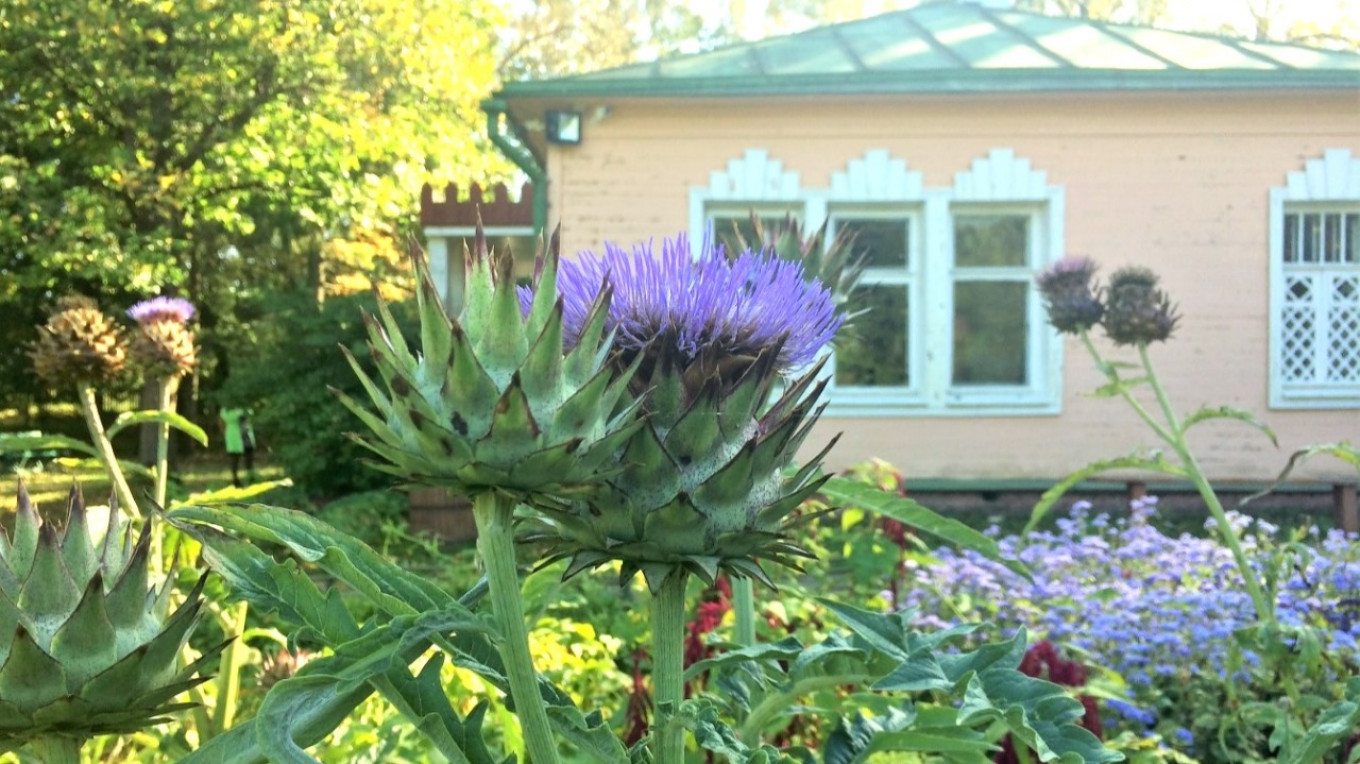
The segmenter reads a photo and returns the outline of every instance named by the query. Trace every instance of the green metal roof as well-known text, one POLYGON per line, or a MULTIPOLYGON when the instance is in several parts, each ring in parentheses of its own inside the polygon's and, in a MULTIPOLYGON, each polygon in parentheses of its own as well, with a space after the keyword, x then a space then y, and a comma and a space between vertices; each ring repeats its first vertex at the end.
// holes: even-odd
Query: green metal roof
POLYGON ((797 94, 929 93, 1292 88, 1360 89, 1360 54, 1207 35, 987 8, 972 2, 940 3, 695 54, 557 79, 506 83, 503 96, 723 96, 797 94))

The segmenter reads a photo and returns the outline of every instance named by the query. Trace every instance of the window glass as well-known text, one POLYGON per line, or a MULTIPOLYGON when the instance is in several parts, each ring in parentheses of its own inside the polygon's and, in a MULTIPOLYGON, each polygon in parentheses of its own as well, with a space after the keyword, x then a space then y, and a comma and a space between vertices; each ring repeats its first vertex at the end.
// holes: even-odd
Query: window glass
POLYGON ((953 383, 965 385, 1022 385, 1027 383, 1027 328, 1026 298, 1029 287, 1028 282, 994 281, 960 281, 954 286, 953 383))
POLYGON ((835 223, 837 235, 851 235, 855 255, 863 258, 867 268, 906 266, 908 261, 909 221, 905 219, 874 219, 838 218, 835 223))
MULTIPOLYGON (((710 218, 716 241, 723 245, 727 254, 739 253, 749 248, 758 250, 766 243, 758 236, 749 212, 740 214, 725 214, 715 215, 710 218)), ((773 235, 785 219, 785 214, 760 215, 759 219, 767 237, 773 235)))
POLYGON ((1288 214, 1284 218, 1283 239, 1283 254, 1284 262, 1298 262, 1300 258, 1300 244, 1299 240, 1300 236, 1298 215, 1288 214))
POLYGON ((854 291, 852 311, 864 311, 839 333, 835 347, 835 381, 837 385, 874 387, 879 386, 902 387, 909 383, 907 362, 908 344, 908 295, 906 285, 870 284, 862 285, 854 291))
POLYGON ((957 215, 954 219, 955 249, 955 264, 960 267, 1022 266, 1027 265, 1029 216, 1024 215, 957 215))
POLYGON ((1360 213, 1350 213, 1345 216, 1345 242, 1343 249, 1345 263, 1360 264, 1360 213))

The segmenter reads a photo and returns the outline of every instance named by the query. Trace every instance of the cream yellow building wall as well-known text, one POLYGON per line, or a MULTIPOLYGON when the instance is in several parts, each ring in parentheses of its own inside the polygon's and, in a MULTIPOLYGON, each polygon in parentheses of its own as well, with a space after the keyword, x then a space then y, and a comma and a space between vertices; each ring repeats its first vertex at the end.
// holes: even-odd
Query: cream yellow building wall
MULTIPOLYGON (((926 187, 950 187, 956 174, 995 148, 1009 148, 1065 191, 1065 251, 1095 258, 1105 273, 1129 263, 1157 270, 1184 317, 1172 341, 1151 350, 1166 387, 1184 413, 1209 403, 1257 412, 1279 435, 1279 449, 1238 421, 1206 423, 1195 430, 1192 442, 1212 479, 1264 481, 1279 472, 1291 451, 1306 444, 1347 439, 1360 443, 1360 410, 1292 411, 1268 410, 1268 192, 1328 149, 1345 148, 1360 158, 1360 93, 1183 93, 689 100, 640 99, 573 103, 520 100, 511 104, 520 120, 532 124, 549 105, 578 107, 588 116, 582 145, 546 148, 550 221, 562 221, 565 252, 674 235, 689 227, 689 192, 749 149, 763 149, 799 175, 802 187, 827 187, 833 174, 870 149, 883 149, 922 175, 926 187)), ((1077 343, 1068 340, 1064 351, 1061 414, 1023 417, 951 416, 826 418, 808 442, 809 453, 837 432, 845 433, 830 459, 833 468, 880 456, 912 476, 947 478, 1054 478, 1090 461, 1157 445, 1123 404, 1086 396, 1103 381, 1077 343)), ((1355 479, 1354 468, 1318 459, 1298 474, 1315 478, 1355 479)))

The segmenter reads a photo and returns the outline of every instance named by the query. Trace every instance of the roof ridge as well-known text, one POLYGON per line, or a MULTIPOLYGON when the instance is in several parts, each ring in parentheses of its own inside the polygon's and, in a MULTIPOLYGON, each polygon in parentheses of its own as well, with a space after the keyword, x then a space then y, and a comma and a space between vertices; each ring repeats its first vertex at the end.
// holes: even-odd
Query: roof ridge
POLYGON ((592 94, 675 95, 817 92, 1030 92, 1042 90, 1269 89, 1300 87, 1360 90, 1360 53, 1276 42, 1257 42, 1234 37, 985 7, 974 3, 932 2, 915 7, 752 41, 743 41, 701 52, 666 57, 568 77, 502 84, 505 94, 592 94))

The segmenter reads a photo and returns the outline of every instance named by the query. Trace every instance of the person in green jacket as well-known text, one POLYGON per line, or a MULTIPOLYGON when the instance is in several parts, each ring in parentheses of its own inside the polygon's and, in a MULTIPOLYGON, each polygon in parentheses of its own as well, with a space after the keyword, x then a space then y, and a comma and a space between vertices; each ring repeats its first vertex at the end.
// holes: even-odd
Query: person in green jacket
POLYGON ((243 457, 246 470, 251 483, 255 481, 255 473, 253 463, 253 455, 257 444, 250 420, 251 411, 245 408, 229 407, 220 410, 219 416, 223 423, 225 449, 230 458, 230 463, 233 486, 241 487, 238 470, 243 457))

